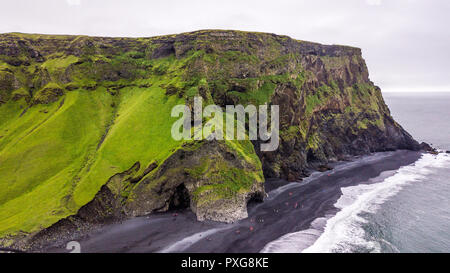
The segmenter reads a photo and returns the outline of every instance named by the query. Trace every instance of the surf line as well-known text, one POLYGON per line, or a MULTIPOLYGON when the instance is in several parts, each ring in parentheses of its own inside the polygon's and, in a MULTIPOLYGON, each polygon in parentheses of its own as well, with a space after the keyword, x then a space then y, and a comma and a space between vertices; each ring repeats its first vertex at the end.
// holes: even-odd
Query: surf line
POLYGON ((205 231, 196 233, 181 240, 176 242, 160 251, 162 253, 177 252, 181 252, 186 249, 190 246, 212 234, 216 233, 216 232, 232 228, 234 226, 232 225, 229 226, 221 228, 215 228, 205 231))

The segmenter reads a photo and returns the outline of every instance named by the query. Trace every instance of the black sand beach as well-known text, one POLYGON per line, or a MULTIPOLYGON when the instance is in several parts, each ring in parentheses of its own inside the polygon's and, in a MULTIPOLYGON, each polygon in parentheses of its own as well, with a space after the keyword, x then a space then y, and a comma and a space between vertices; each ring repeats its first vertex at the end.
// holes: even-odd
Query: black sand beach
MULTIPOLYGON (((120 224, 108 225, 77 240, 81 246, 81 252, 235 252, 259 252, 268 243, 288 233, 308 229, 313 220, 326 215, 335 214, 337 210, 334 205, 341 195, 341 187, 345 187, 365 183, 375 183, 374 179, 383 172, 397 169, 402 166, 415 162, 420 156, 420 152, 404 151, 378 153, 358 158, 350 162, 337 163, 333 170, 321 173, 314 173, 308 178, 300 182, 289 182, 278 180, 267 180, 266 185, 268 196, 263 203, 249 204, 249 218, 233 224, 224 224, 212 222, 198 222, 192 212, 186 211, 157 214, 125 221, 120 224)), ((51 247, 44 250, 48 252, 69 252, 65 248, 57 247, 51 247)))

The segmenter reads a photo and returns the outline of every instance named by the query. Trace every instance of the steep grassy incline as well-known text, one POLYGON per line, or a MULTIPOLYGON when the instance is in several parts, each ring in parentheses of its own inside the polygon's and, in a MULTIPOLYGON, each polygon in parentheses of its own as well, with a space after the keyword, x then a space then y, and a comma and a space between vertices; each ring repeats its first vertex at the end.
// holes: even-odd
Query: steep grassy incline
MULTIPOLYGON (((46 36, 11 34, 0 37, 1 90, 0 91, 0 237, 5 238, 2 244, 8 245, 29 234, 33 234, 59 221, 77 213, 80 208, 87 205, 88 210, 100 202, 101 210, 83 220, 100 221, 104 218, 138 215, 166 209, 174 202, 173 196, 177 186, 186 181, 180 175, 188 172, 186 165, 197 171, 201 170, 209 174, 202 183, 191 179, 195 186, 189 186, 193 199, 192 206, 200 208, 218 199, 233 199, 239 194, 240 217, 246 217, 246 202, 249 194, 255 191, 264 191, 260 186, 254 187, 253 183, 263 182, 261 165, 249 141, 244 142, 251 150, 241 148, 243 143, 218 144, 194 145, 193 153, 205 155, 199 162, 186 155, 187 163, 171 174, 166 174, 167 164, 166 159, 179 152, 183 142, 173 140, 170 133, 172 124, 177 119, 170 116, 172 107, 198 94, 197 83, 200 79, 194 79, 190 82, 181 78, 189 62, 197 57, 195 51, 184 58, 177 58, 170 54, 153 58, 146 57, 146 50, 134 45, 131 40, 124 44, 115 45, 110 52, 93 52, 102 47, 90 43, 91 38, 84 37, 46 36), (162 193, 152 194, 153 189, 166 184, 172 185, 162 193), (172 91, 188 87, 189 96, 180 96, 172 91), (223 159, 222 154, 234 154, 235 160, 223 159), (74 52, 63 52, 73 44, 80 43, 73 48, 74 52), (106 191, 110 195, 105 199, 97 198, 106 191), (142 193, 148 192, 154 200, 142 193), (148 206, 149 199, 154 202, 148 206), (37 46, 40 51, 33 51, 37 46)), ((210 217, 208 212, 202 212, 202 219, 210 217)), ((235 207, 230 206, 229 211, 236 212, 235 207)), ((158 48, 147 41, 150 48, 158 48)))
MULTIPOLYGON (((64 217, 76 213, 77 209, 91 200, 107 180, 115 174, 128 169, 136 162, 144 164, 153 160, 163 161, 178 144, 169 137, 171 126, 170 109, 181 100, 174 96, 167 98, 161 88, 156 86, 148 89, 130 87, 121 90, 120 102, 115 102, 116 106, 112 107, 115 98, 104 90, 95 90, 91 91, 81 90, 72 91, 50 106, 39 105, 32 107, 21 116, 21 111, 15 111, 14 119, 9 119, 1 131, 5 133, 1 140, 0 166, 0 233, 19 230, 27 232, 35 230, 37 226, 47 226, 64 217)), ((12 106, 5 104, 0 107, 2 115, 13 116, 6 112, 12 106)))
POLYGON ((367 68, 358 48, 322 45, 270 34, 233 31, 208 30, 150 38, 117 38, 74 36, 33 35, 14 33, 0 35, 0 238, 5 238, 1 244, 11 244, 15 240, 32 235, 54 224, 87 222, 133 216, 189 205, 200 220, 209 219, 230 222, 247 217, 246 204, 249 199, 262 199, 264 177, 279 177, 295 180, 305 176, 308 168, 354 155, 401 148, 418 149, 418 144, 392 118, 378 88, 369 80, 367 68), (169 133, 176 118, 170 117, 172 106, 185 103, 192 108, 193 97, 199 95, 206 104, 274 104, 280 106, 280 147, 277 151, 260 153, 258 141, 174 141, 169 133))
MULTIPOLYGON (((95 152, 95 145, 102 135, 107 122, 111 117, 111 110, 108 102, 110 98, 90 92, 77 91, 69 94, 58 102, 50 106, 39 105, 30 109, 22 115, 23 110, 17 111, 9 117, 8 123, 1 129, 4 137, 0 139, 2 148, 0 154, 0 214, 2 233, 11 229, 28 231, 44 218, 50 218, 41 225, 45 225, 68 213, 60 204, 61 200, 70 193, 72 181, 87 158, 95 152)), ((1 116, 7 115, 2 111, 10 105, 1 105, 0 110, 1 116)))

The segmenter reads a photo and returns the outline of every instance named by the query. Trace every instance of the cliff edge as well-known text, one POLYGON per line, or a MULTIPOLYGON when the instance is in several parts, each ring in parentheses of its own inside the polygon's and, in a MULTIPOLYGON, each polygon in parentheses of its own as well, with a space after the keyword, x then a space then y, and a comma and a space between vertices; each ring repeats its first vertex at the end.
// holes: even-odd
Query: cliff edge
POLYGON ((49 228, 61 225, 79 228, 87 222, 100 222, 190 206, 200 220, 206 219, 231 222, 247 217, 246 204, 251 200, 262 200, 264 196, 263 178, 277 177, 295 181, 307 176, 310 169, 351 156, 398 149, 418 150, 420 146, 391 116, 379 88, 372 83, 360 49, 346 46, 326 45, 297 40, 273 34, 218 30, 204 30, 188 33, 146 38, 118 38, 10 33, 0 35, 0 237, 3 245, 10 245, 36 236, 49 228), (273 152, 260 152, 260 141, 176 141, 171 138, 170 129, 175 120, 169 113, 176 104, 192 105, 194 96, 201 96, 206 103, 223 106, 231 104, 280 105, 280 147, 273 152))

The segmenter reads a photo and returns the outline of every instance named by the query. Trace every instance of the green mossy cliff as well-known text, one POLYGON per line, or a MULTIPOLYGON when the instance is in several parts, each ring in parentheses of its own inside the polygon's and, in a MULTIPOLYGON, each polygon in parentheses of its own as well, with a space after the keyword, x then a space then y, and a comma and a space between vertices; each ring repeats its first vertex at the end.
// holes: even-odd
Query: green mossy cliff
POLYGON ((378 88, 369 80, 367 68, 358 48, 312 43, 272 34, 235 31, 207 30, 181 34, 147 38, 109 38, 101 37, 37 35, 13 33, 0 35, 0 237, 6 245, 19 238, 27 238, 57 223, 77 218, 83 221, 96 221, 141 215, 189 205, 200 220, 209 219, 230 222, 247 217, 246 204, 251 198, 262 199, 264 177, 278 177, 295 180, 305 176, 309 167, 341 159, 351 155, 398 149, 419 149, 418 143, 393 120, 378 88), (223 106, 229 104, 275 104, 280 106, 280 147, 277 151, 260 153, 258 141, 176 141, 171 138, 170 130, 174 119, 169 115, 173 105, 186 103, 190 106, 195 95, 201 95, 205 102, 223 106))

